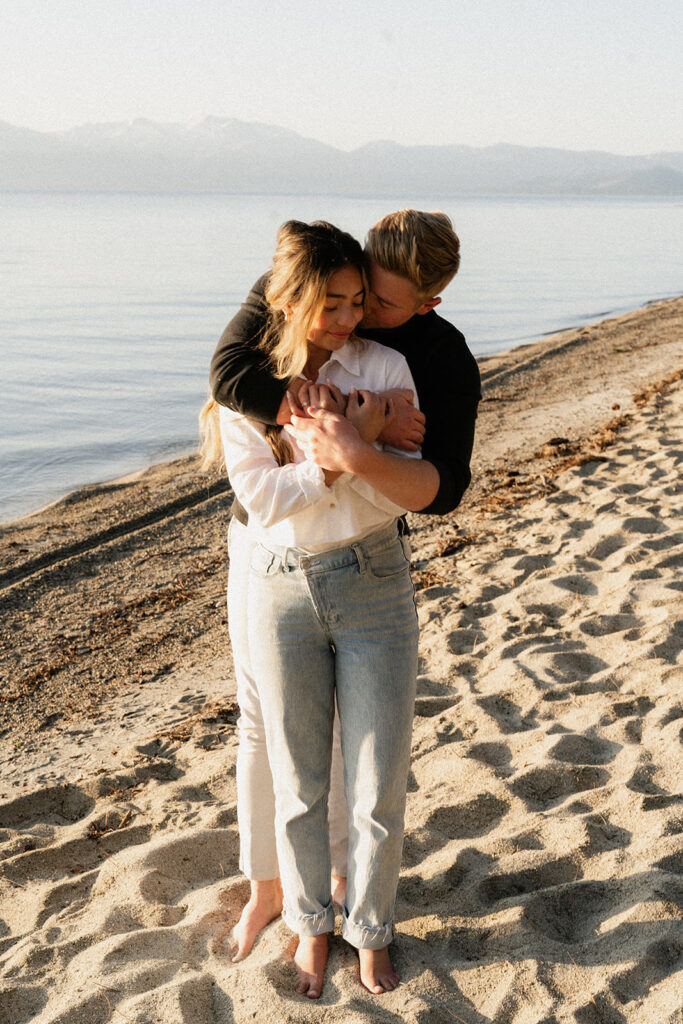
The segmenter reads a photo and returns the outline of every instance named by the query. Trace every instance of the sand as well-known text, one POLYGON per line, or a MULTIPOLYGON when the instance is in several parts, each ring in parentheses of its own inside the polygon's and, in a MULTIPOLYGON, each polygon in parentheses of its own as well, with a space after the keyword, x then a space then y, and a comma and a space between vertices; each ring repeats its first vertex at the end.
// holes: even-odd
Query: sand
POLYGON ((395 992, 373 998, 358 984, 355 953, 335 934, 322 998, 316 1004, 292 993, 291 935, 280 920, 267 928, 246 961, 231 963, 226 939, 246 894, 239 871, 235 800, 236 711, 225 620, 227 492, 221 480, 201 478, 190 456, 113 483, 84 489, 34 515, 0 527, 0 668, 0 1024, 98 1024, 112 1020, 156 1024, 263 1021, 404 1022, 411 1024, 679 1024, 683 1019, 683 793, 682 540, 680 469, 683 453, 683 299, 676 299, 481 361, 485 385, 474 464, 475 480, 461 508, 445 519, 411 517, 421 636, 418 691, 394 960, 404 980, 395 992))

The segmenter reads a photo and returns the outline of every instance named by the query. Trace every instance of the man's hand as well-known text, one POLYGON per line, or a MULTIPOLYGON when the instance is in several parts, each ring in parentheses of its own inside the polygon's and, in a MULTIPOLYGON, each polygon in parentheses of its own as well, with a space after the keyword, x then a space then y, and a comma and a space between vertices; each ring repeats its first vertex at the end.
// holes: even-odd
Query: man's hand
POLYGON ((359 391, 351 388, 346 411, 346 417, 356 428, 361 438, 368 443, 374 443, 393 417, 392 403, 386 397, 364 389, 359 391))
POLYGON ((439 473, 434 465, 425 460, 413 459, 380 451, 362 439, 350 419, 324 410, 310 409, 308 417, 292 416, 292 426, 297 440, 307 457, 323 468, 327 481, 329 472, 352 474, 372 485, 395 504, 413 511, 422 509, 433 501, 439 486, 439 473))
POLYGON ((354 454, 367 447, 351 420, 339 414, 321 409, 308 408, 309 416, 292 415, 292 425, 294 434, 306 457, 326 470, 339 473, 352 472, 351 466, 354 454))
POLYGON ((414 394, 413 390, 396 388, 382 393, 386 398, 391 400, 394 413, 393 419, 389 420, 377 438, 384 444, 402 450, 412 452, 418 451, 424 439, 426 422, 424 414, 414 406, 414 394))

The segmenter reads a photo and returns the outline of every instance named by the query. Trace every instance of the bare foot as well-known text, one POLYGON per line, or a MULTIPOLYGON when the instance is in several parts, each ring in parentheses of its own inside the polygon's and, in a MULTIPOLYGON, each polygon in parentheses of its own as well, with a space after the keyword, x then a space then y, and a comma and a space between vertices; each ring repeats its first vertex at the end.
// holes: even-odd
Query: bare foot
POLYGON ((282 910, 282 891, 279 878, 266 881, 251 881, 251 897, 243 909, 239 920, 230 933, 231 951, 235 962, 245 958, 251 950, 257 935, 266 925, 279 916, 282 910))
POLYGON ((328 942, 327 933, 316 936, 300 936, 294 959, 299 977, 295 987, 295 991, 313 1000, 321 995, 324 975, 328 954, 328 942))
POLYGON ((400 977, 395 971, 392 966, 387 947, 379 950, 358 949, 360 964, 360 981, 373 994, 380 994, 391 991, 397 987, 400 981, 400 977))
POLYGON ((333 902, 340 907, 343 907, 346 894, 347 882, 346 877, 331 875, 331 893, 333 902))

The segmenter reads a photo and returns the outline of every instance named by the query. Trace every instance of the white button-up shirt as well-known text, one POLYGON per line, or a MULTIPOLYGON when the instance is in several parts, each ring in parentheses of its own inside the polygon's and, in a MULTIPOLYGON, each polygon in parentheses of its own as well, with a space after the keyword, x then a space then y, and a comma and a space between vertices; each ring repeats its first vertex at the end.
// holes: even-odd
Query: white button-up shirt
MULTIPOLYGON (((282 431, 292 450, 294 462, 285 466, 279 466, 264 435, 262 425, 226 408, 220 407, 220 424, 227 471, 236 496, 249 514, 249 533, 264 544, 298 548, 314 553, 355 541, 388 524, 407 510, 390 501, 368 483, 348 473, 342 474, 330 487, 326 486, 322 469, 306 458, 289 427, 285 426, 282 431)), ((394 350, 373 341, 364 340, 360 343, 347 342, 340 350, 333 352, 317 374, 320 382, 329 380, 347 395, 351 388, 381 392, 393 388, 416 388, 404 356, 394 350)), ((389 449, 405 457, 421 458, 421 454, 389 449)))

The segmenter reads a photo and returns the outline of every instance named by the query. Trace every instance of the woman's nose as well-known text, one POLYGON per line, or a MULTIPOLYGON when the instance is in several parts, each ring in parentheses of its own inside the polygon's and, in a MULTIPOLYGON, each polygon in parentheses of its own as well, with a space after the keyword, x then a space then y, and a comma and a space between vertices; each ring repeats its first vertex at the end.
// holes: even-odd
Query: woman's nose
POLYGON ((362 310, 358 310, 351 307, 345 307, 340 310, 340 320, 343 325, 355 326, 359 319, 359 314, 362 314, 362 310))

